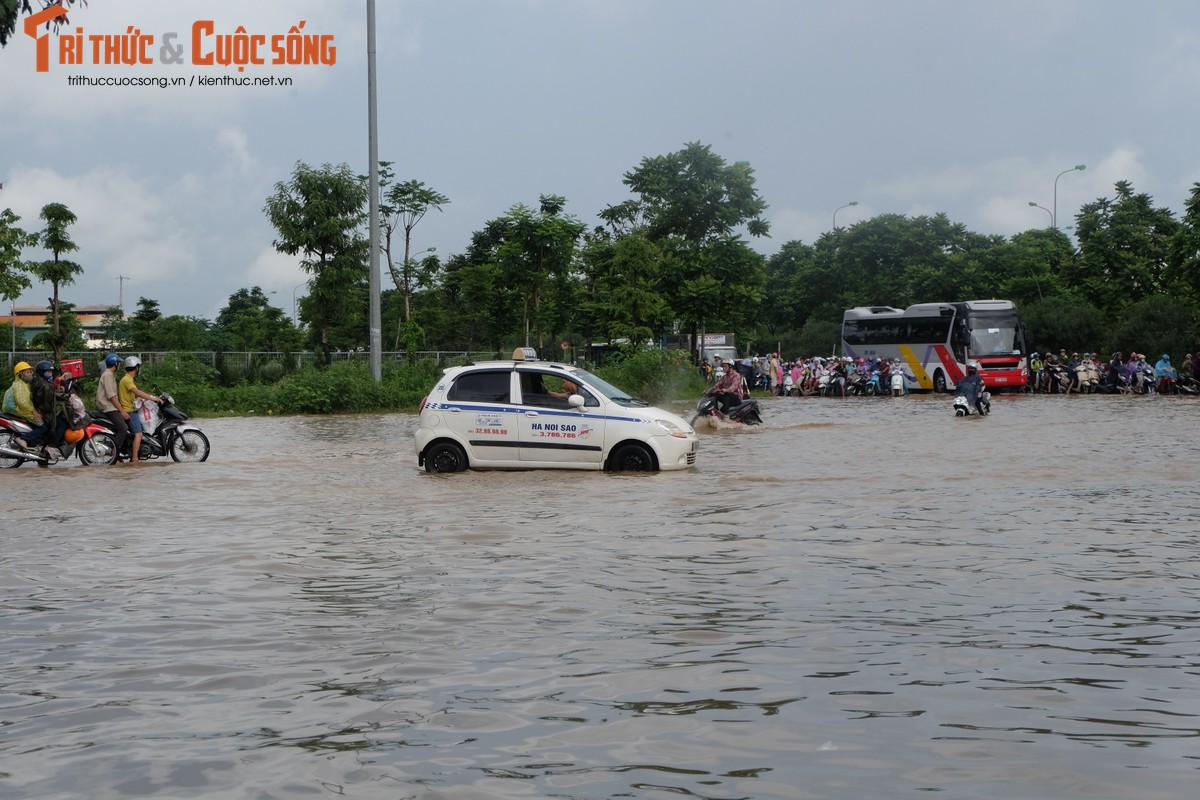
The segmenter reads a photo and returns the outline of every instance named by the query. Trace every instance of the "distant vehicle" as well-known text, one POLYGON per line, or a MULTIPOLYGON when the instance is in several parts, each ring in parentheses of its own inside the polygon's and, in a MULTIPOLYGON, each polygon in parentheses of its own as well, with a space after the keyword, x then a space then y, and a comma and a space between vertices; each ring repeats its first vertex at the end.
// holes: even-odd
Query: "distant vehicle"
POLYGON ((430 472, 456 472, 468 469, 521 469, 548 468, 629 471, 679 470, 694 467, 699 440, 693 428, 679 416, 635 399, 587 371, 571 365, 538 360, 531 348, 519 348, 511 361, 491 361, 447 369, 421 404, 415 442, 418 464, 430 472))
POLYGON ((907 387, 946 393, 964 376, 969 365, 977 367, 986 387, 993 392, 1006 390, 1021 391, 1030 383, 1025 329, 1015 304, 1007 300, 979 300, 966 302, 917 304, 902 310, 887 306, 858 307, 846 310, 843 315, 842 338, 843 353, 852 357, 901 359, 907 387))

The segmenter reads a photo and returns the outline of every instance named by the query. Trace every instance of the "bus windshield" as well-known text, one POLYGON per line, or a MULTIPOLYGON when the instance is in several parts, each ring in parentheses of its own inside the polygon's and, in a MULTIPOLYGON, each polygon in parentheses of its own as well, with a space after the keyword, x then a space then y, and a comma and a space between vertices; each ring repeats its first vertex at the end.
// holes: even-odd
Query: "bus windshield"
POLYGON ((969 347, 972 355, 979 356, 1020 354, 1023 349, 1023 338, 1018 320, 1014 314, 975 314, 968 317, 969 339, 969 347))

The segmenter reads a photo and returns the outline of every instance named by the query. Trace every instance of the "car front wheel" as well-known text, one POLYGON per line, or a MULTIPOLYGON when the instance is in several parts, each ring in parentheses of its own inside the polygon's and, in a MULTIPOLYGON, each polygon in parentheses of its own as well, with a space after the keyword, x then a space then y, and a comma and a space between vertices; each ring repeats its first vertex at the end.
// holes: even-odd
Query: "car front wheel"
POLYGON ((632 443, 623 445, 614 452, 610 460, 610 468, 614 471, 654 471, 654 457, 644 445, 632 443))

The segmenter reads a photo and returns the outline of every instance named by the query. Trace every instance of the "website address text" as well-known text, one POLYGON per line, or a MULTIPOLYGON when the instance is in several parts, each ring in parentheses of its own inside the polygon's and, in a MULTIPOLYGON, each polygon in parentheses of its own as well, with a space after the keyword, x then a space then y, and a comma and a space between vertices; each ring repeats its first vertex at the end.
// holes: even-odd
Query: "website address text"
POLYGON ((107 76, 95 77, 77 75, 66 78, 69 86, 95 87, 152 86, 160 88, 229 86, 248 87, 262 86, 269 87, 289 87, 293 85, 293 79, 289 77, 277 77, 273 75, 262 77, 235 76, 227 75, 221 76, 193 75, 189 78, 181 77, 170 78, 166 77, 127 76, 119 77, 107 76))

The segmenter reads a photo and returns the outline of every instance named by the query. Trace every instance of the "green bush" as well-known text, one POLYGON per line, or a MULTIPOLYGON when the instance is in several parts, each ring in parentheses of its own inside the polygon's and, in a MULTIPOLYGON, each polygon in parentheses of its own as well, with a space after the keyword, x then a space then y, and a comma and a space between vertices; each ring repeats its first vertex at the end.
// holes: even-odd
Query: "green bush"
POLYGON ((637 352, 612 365, 597 369, 595 374, 638 398, 654 404, 667 400, 697 395, 704 391, 706 384, 696 368, 691 363, 688 351, 656 349, 637 352))
MULTIPOLYGON (((342 361, 326 368, 306 367, 287 374, 274 383, 241 383, 223 387, 220 373, 188 355, 180 353, 146 369, 140 382, 148 391, 156 386, 171 393, 182 410, 193 415, 240 415, 356 413, 414 411, 444 370, 430 358, 415 363, 385 362, 381 382, 375 382, 368 361, 342 361)), ((706 385, 684 351, 653 350, 632 354, 618 364, 595 371, 600 376, 634 396, 652 403, 699 395, 706 385)), ((277 362, 268 362, 258 369, 260 379, 265 378, 277 362)))

